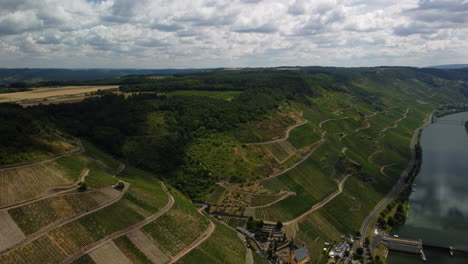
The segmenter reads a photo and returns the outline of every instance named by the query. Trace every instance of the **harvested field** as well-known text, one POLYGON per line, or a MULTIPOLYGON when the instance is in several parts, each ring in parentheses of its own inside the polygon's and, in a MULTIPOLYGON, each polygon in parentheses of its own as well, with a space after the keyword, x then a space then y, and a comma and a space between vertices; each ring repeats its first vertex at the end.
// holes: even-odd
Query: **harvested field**
POLYGON ((0 102, 16 102, 21 101, 21 103, 29 104, 34 103, 51 103, 55 101, 59 101, 70 100, 78 95, 82 95, 82 99, 84 98, 86 93, 95 92, 99 90, 118 89, 118 86, 66 86, 62 87, 53 87, 35 88, 30 91, 11 93, 0 94, 0 102), (44 101, 45 98, 48 101, 44 101))
POLYGON ((2 211, 4 212, 0 212, 0 251, 10 247, 18 243, 24 239, 25 239, 25 235, 24 234, 11 217, 6 211, 2 211))
POLYGON ((96 264, 106 264, 110 263, 115 264, 130 264, 132 263, 120 250, 114 243, 115 242, 110 241, 93 251, 89 253, 89 255, 93 260, 96 264))
POLYGON ((28 167, 11 169, 0 171, 0 207, 6 206, 26 201, 34 198, 43 194, 54 187, 69 186, 73 184, 72 180, 67 176, 65 171, 58 166, 56 162, 49 162, 44 164, 40 164, 28 167))
POLYGON ((140 230, 136 230, 126 235, 136 247, 150 260, 154 263, 164 263, 169 262, 170 259, 156 246, 154 240, 148 236, 140 230))

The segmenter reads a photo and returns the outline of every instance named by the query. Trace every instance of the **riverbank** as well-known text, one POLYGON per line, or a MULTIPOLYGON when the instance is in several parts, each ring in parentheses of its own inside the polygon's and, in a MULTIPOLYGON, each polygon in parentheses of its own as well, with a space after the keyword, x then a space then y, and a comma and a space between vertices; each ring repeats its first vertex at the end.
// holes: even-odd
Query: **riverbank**
MULTIPOLYGON (((410 192, 408 201, 410 205, 407 218, 404 224, 393 228, 392 235, 397 235, 404 238, 422 239, 424 245, 431 245, 448 248, 450 246, 464 250, 468 249, 468 209, 465 205, 468 201, 467 191, 468 187, 468 165, 465 161, 468 157, 468 136, 463 125, 452 123, 434 123, 423 131, 420 141, 420 145, 424 151, 424 156, 421 156, 421 164, 420 171, 414 179, 414 192, 407 186, 406 193, 410 192)), ((448 264, 457 263, 468 263, 468 259, 461 254, 451 257, 448 251, 438 250, 430 247, 424 249, 429 263, 448 264)), ((399 264, 420 263, 419 256, 390 252, 387 260, 389 264, 399 264)), ((444 120, 468 120, 468 111, 444 116, 444 120)))

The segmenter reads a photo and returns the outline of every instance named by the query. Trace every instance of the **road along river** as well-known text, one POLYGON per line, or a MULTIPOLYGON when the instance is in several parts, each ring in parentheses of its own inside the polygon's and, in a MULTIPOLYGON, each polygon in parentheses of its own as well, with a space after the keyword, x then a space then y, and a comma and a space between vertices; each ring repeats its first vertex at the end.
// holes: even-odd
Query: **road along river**
MULTIPOLYGON (((435 123, 423 130, 421 141, 423 160, 421 170, 415 181, 414 191, 409 198, 410 207, 408 217, 405 224, 393 230, 392 234, 405 238, 422 239, 422 244, 448 248, 449 246, 468 251, 468 134, 461 121, 468 121, 468 112, 447 115, 439 120, 455 120, 461 122, 445 122, 435 123)), ((423 247, 427 257, 427 263, 442 264, 468 264, 468 255, 455 252, 455 256, 451 257, 448 250, 438 249, 427 247, 423 247)), ((388 264, 407 264, 424 263, 418 255, 390 252, 388 259, 388 264)))

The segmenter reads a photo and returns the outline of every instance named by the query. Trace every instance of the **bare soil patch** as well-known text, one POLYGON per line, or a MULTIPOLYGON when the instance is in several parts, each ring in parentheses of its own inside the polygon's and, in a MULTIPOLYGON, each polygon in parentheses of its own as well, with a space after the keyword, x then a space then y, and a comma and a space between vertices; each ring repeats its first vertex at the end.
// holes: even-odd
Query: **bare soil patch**
POLYGON ((25 239, 25 235, 24 234, 11 217, 6 211, 2 211, 4 212, 0 212, 0 251, 10 247, 18 243, 24 239, 25 239))
POLYGON ((127 236, 140 251, 149 259, 154 263, 166 263, 170 260, 155 244, 154 240, 146 235, 140 230, 131 231, 127 236))
POLYGON ((110 263, 117 264, 131 264, 131 262, 120 250, 114 243, 115 242, 110 241, 93 251, 89 253, 90 256, 96 264, 106 264, 110 263))

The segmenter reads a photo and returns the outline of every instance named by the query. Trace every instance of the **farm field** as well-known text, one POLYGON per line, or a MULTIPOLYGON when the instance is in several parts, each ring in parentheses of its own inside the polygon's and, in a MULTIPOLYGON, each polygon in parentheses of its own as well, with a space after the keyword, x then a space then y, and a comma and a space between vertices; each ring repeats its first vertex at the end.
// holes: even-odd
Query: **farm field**
POLYGON ((75 97, 79 95, 78 101, 85 98, 85 94, 98 91, 98 90, 117 89, 119 86, 111 85, 104 85, 102 86, 76 86, 54 87, 50 87, 34 88, 30 91, 10 93, 0 94, 0 102, 13 102, 22 101, 27 104, 47 103, 47 104, 66 100, 70 100, 71 96, 75 97), (44 99, 48 99, 45 102, 44 99))
POLYGON ((141 229, 145 235, 147 235, 152 238, 155 243, 156 247, 160 249, 167 257, 171 258, 183 250, 199 237, 208 228, 209 224, 208 220, 196 210, 196 207, 187 199, 180 194, 179 193, 171 192, 175 200, 174 206, 165 214, 153 222, 145 226, 141 229))
POLYGON ((78 177, 80 175, 72 174, 68 171, 59 165, 60 161, 57 161, 20 168, 9 169, 0 171, 0 207, 6 206, 32 199, 44 193, 53 188, 68 186, 72 185, 78 177))
POLYGON ((159 263, 157 262, 151 262, 142 251, 141 252, 137 246, 127 237, 129 236, 123 236, 113 240, 115 244, 120 250, 121 250, 132 263, 137 264, 146 264, 159 263))
POLYGON ((10 247, 18 243, 24 239, 25 239, 25 235, 18 226, 9 214, 5 211, 0 211, 0 251, 10 247))
POLYGON ((18 207, 8 210, 8 212, 25 234, 29 235, 52 223, 69 218, 79 213, 88 211, 102 203, 108 201, 117 196, 119 192, 108 186, 108 190, 98 191, 93 191, 82 193, 74 193, 61 195, 41 200, 18 207))
POLYGON ((130 245, 130 242, 134 248, 134 255, 140 255, 144 256, 144 258, 153 263, 166 263, 170 260, 155 244, 154 240, 149 236, 140 230, 136 230, 126 235, 126 244, 130 245))
POLYGON ((202 264, 206 263, 221 264, 236 264, 245 262, 246 249, 242 242, 238 237, 236 231, 232 230, 220 223, 216 222, 216 228, 213 234, 208 239, 177 262, 175 263, 184 264, 202 264))
POLYGON ((272 143, 262 144, 261 146, 268 152, 280 163, 281 163, 296 152, 296 149, 289 141, 286 140, 272 143))
POLYGON ((109 263, 118 264, 130 264, 132 263, 120 250, 114 243, 115 242, 110 241, 89 253, 89 255, 96 264, 105 264, 109 263))
POLYGON ((313 125, 309 122, 292 130, 291 131, 288 140, 294 147, 298 149, 311 145, 320 139, 321 132, 313 125))

